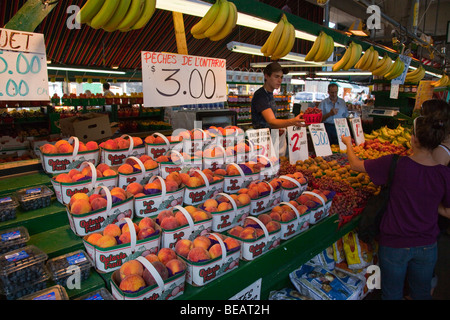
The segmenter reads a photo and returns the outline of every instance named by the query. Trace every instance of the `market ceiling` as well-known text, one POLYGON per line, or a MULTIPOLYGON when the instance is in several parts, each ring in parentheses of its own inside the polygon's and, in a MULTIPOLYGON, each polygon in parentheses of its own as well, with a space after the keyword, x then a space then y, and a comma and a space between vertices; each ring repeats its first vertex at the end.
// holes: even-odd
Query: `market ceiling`
MULTIPOLYGON (((69 15, 66 8, 71 5, 81 6, 87 1, 83 0, 71 0, 67 1, 60 1, 34 32, 44 33, 47 51, 47 58, 52 60, 53 64, 99 68, 110 68, 115 65, 124 70, 141 70, 141 51, 168 52, 177 53, 177 48, 172 13, 164 10, 157 10, 147 25, 139 30, 127 32, 107 32, 101 29, 96 30, 86 25, 82 25, 80 29, 70 29, 65 25, 69 15)), ((270 61, 267 58, 238 53, 234 53, 227 49, 227 42, 234 41, 256 44, 262 46, 269 34, 268 32, 237 26, 230 35, 221 41, 213 42, 207 39, 194 39, 188 30, 201 19, 194 16, 184 15, 188 55, 212 57, 226 59, 227 63, 227 69, 249 69, 252 62, 270 61)), ((305 19, 315 22, 323 21, 323 8, 302 0, 290 5, 292 12, 305 19)), ((0 26, 4 26, 24 4, 27 0, 0 1, 0 26)), ((295 52, 306 53, 313 42, 296 39, 295 52)), ((277 0, 273 1, 262 1, 279 10, 286 4, 286 0, 277 0)))

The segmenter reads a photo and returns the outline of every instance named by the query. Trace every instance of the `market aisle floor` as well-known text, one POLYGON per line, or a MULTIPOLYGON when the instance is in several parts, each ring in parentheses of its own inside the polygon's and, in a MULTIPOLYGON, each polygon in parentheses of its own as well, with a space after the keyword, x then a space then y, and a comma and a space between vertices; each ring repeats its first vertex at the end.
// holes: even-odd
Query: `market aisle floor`
MULTIPOLYGON (((450 235, 446 233, 442 233, 438 241, 438 259, 436 267, 436 273, 438 277, 438 282, 433 294, 433 299, 438 300, 450 300, 450 239, 450 235)), ((376 290, 371 294, 366 297, 367 300, 377 300, 381 299, 381 290, 376 290)))

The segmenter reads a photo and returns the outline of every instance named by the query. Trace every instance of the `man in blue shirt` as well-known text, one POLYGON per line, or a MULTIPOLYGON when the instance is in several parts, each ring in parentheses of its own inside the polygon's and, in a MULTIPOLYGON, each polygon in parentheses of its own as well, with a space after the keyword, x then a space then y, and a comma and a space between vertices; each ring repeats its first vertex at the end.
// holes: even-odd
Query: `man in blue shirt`
POLYGON ((264 85, 254 93, 251 103, 251 108, 252 124, 254 129, 267 128, 273 129, 284 128, 291 126, 304 126, 304 121, 299 115, 294 118, 288 119, 277 119, 275 115, 276 113, 276 106, 273 94, 273 90, 280 88, 283 79, 283 75, 288 73, 288 69, 283 69, 280 64, 276 62, 272 62, 265 67, 263 72, 264 74, 264 85))
POLYGON ((330 83, 328 86, 328 91, 329 97, 321 101, 318 108, 322 110, 322 121, 324 125, 329 138, 330 144, 338 144, 338 139, 336 130, 334 122, 334 119, 339 118, 347 118, 349 114, 347 106, 344 99, 338 97, 338 85, 335 83, 330 83))

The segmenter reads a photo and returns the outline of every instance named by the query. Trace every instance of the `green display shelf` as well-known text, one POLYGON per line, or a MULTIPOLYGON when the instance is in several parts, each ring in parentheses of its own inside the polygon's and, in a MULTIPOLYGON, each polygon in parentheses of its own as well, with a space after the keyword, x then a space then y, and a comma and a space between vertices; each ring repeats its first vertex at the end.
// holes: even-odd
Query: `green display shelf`
POLYGON ((10 194, 17 190, 30 187, 32 186, 41 185, 51 186, 51 177, 47 174, 42 171, 37 171, 39 172, 26 174, 11 177, 7 177, 0 179, 0 195, 10 194))

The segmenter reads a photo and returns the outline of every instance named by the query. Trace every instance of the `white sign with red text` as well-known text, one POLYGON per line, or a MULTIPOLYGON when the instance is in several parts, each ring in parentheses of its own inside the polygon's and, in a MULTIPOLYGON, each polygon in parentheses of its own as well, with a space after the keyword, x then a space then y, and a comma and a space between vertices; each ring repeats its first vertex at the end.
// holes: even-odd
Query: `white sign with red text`
POLYGON ((288 129, 289 155, 290 164, 295 164, 299 160, 305 160, 309 158, 308 151, 307 134, 306 127, 291 126, 286 129, 288 129))
POLYGON ((356 117, 349 120, 353 135, 356 145, 359 145, 365 142, 365 139, 362 124, 361 119, 360 117, 356 117))

